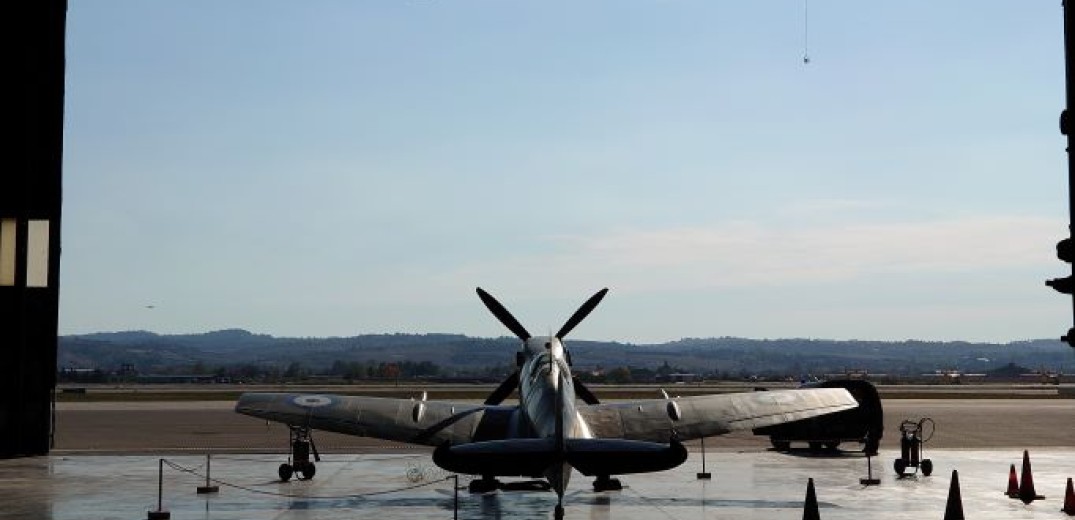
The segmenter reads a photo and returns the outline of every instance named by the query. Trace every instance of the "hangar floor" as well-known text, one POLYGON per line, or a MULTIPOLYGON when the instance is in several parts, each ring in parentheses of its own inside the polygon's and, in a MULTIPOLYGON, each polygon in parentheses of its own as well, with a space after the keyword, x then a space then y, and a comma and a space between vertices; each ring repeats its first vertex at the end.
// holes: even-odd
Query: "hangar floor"
MULTIPOLYGON (((822 519, 942 519, 953 468, 959 470, 963 506, 967 518, 984 519, 1060 518, 1066 479, 1075 475, 1075 450, 1067 448, 1038 448, 1030 451, 1037 491, 1048 499, 1025 505, 1004 495, 1010 463, 1020 467, 1022 450, 1018 448, 971 450, 936 449, 925 453, 935 464, 934 476, 897 480, 891 469, 894 450, 883 450, 872 466, 883 482, 877 487, 861 487, 859 479, 866 476, 866 459, 859 453, 822 457, 752 448, 741 451, 725 449, 707 452, 707 466, 714 480, 698 481, 694 475, 701 469, 701 455, 696 452, 680 468, 660 473, 624 476, 622 491, 593 493, 590 480, 575 472, 565 500, 566 519, 705 519, 709 518, 772 519, 800 518, 808 478, 814 478, 822 519)), ((426 453, 325 454, 314 480, 280 483, 274 476, 282 455, 217 454, 212 458, 211 475, 221 483, 219 494, 196 495, 196 487, 204 484, 205 456, 169 455, 163 473, 163 505, 173 519, 314 519, 375 518, 379 520, 453 517, 452 480, 433 466, 426 453)), ((65 519, 140 519, 157 506, 158 458, 153 456, 68 455, 0 461, 0 518, 65 519)), ((550 519, 556 499, 551 491, 501 491, 480 496, 459 492, 458 519, 550 519)))

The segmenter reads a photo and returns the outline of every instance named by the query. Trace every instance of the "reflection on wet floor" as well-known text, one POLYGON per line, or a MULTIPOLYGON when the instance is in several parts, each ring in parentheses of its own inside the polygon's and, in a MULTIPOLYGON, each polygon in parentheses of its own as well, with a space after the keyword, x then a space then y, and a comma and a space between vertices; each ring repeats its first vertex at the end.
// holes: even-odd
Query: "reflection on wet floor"
MULTIPOLYGON (((1019 466, 1022 449, 983 451, 931 450, 936 469, 932 477, 896 479, 891 466, 895 453, 884 452, 873 461, 874 474, 882 478, 881 486, 863 487, 858 480, 866 475, 866 461, 860 454, 838 457, 790 456, 767 451, 709 453, 707 462, 713 481, 696 480, 701 458, 696 454, 674 471, 622 477, 623 491, 593 493, 590 479, 575 472, 565 500, 567 519, 704 518, 783 519, 800 517, 807 479, 814 478, 822 519, 856 519, 860 518, 915 519, 943 517, 952 468, 959 470, 963 505, 968 519, 1059 518, 1067 478, 1075 474, 1075 449, 1040 449, 1031 451, 1037 491, 1048 499, 1027 505, 1003 495, 1010 463, 1019 466)), ((163 503, 174 519, 312 519, 375 518, 379 520, 453 517, 453 479, 431 464, 426 454, 324 456, 314 480, 279 483, 274 477, 281 455, 215 455, 212 459, 212 477, 221 481, 219 494, 197 495, 194 489, 204 483, 205 456, 169 456, 164 470, 163 503)), ((63 456, 0 461, 0 518, 109 519, 138 519, 157 506, 158 458, 145 456, 63 456)), ((471 496, 464 488, 458 493, 460 519, 551 519, 556 494, 545 491, 501 491, 471 496)), ((468 477, 462 476, 459 484, 465 488, 468 477)))

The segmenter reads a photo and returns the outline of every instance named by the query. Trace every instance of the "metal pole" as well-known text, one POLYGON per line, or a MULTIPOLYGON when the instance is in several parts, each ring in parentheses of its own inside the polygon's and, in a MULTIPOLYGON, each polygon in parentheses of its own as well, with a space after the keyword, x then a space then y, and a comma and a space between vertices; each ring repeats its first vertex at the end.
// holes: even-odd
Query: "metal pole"
MULTIPOLYGON (((1075 101, 1075 83, 1073 61, 1075 57, 1075 42, 1069 32, 1075 27, 1075 13, 1067 8, 1067 1, 1063 0, 1062 4, 1064 24, 1065 88, 1066 100, 1065 109, 1062 113, 1060 123, 1061 131, 1066 137, 1066 148, 1068 168, 1069 235, 1072 236, 1072 225, 1075 225, 1075 163, 1072 159, 1071 153, 1075 145, 1075 122, 1070 120, 1075 111, 1072 106, 1075 101)), ((1073 328, 1075 328, 1075 294, 1072 294, 1072 318, 1073 328)), ((1067 341, 1070 346, 1075 347, 1075 338, 1070 338, 1066 335, 1063 339, 1067 341)), ((1075 264, 1072 264, 1072 275, 1075 276, 1075 264)))
POLYGON ((158 484, 158 506, 157 511, 162 511, 162 504, 163 482, 163 466, 164 458, 159 459, 158 484))
POLYGON ((459 489, 458 482, 458 474, 451 475, 454 479, 453 490, 454 490, 453 497, 453 520, 458 520, 458 493, 459 489))
POLYGON ((163 482, 163 467, 165 458, 159 459, 158 474, 158 506, 156 510, 147 512, 147 520, 165 520, 170 518, 170 512, 162 510, 163 482))
POLYGON ((711 474, 706 471, 706 459, 704 443, 704 437, 701 437, 700 440, 701 445, 702 461, 702 472, 696 474, 697 479, 703 480, 707 480, 711 479, 711 474))
POLYGON ((211 451, 207 451, 206 456, 206 466, 205 485, 197 487, 196 492, 199 494, 214 493, 219 492, 219 486, 211 485, 211 451))
POLYGON ((706 471, 706 460, 704 442, 704 438, 703 436, 700 440, 701 445, 702 459, 702 470, 704 474, 706 471))

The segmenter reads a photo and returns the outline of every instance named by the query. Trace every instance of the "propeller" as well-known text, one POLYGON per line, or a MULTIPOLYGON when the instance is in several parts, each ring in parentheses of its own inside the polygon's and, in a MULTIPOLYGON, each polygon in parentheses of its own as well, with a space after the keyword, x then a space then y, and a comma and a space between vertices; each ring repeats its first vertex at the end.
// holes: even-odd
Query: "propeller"
MULTIPOLYGON (((609 288, 603 288, 592 296, 578 308, 574 314, 570 317, 556 334, 557 338, 562 339, 593 311, 607 293, 609 288)), ((572 379, 576 394, 581 400, 587 404, 594 405, 601 403, 593 393, 576 375, 572 375, 572 379)))
POLYGON ((608 292, 608 288, 603 288, 592 296, 580 306, 555 335, 555 338, 562 339, 582 321, 599 303, 608 292))
MULTIPOLYGON (((475 290, 483 303, 498 320, 524 342, 532 337, 529 333, 504 306, 491 295, 479 287, 475 290)), ((577 309, 573 315, 569 318, 555 335, 556 339, 562 339, 590 314, 608 292, 608 288, 603 288, 592 296, 577 309)), ((519 384, 520 375, 517 368, 493 391, 485 401, 485 405, 498 405, 511 394, 519 384)), ((576 390, 576 395, 588 404, 599 404, 599 399, 573 374, 572 380, 576 390)))
POLYGON ((572 375, 572 379, 576 394, 581 400, 587 404, 593 405, 600 404, 599 400, 585 384, 579 379, 577 375, 572 375))
POLYGON ((476 290, 478 295, 484 304, 497 319, 523 341, 525 341, 531 337, 528 331, 491 295, 479 287, 476 290))
POLYGON ((499 385, 489 396, 484 403, 486 405, 498 405, 511 394, 519 383, 520 372, 516 369, 512 374, 499 385))

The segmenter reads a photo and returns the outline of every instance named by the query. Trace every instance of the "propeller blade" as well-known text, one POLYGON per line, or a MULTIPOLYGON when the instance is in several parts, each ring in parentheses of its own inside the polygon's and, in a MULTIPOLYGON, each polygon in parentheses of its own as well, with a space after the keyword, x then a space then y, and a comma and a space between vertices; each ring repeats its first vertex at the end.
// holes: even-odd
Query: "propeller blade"
POLYGON ((592 392, 576 375, 572 375, 572 379, 576 395, 583 400, 584 403, 592 405, 600 404, 600 402, 596 396, 592 392))
POLYGON ((489 396, 484 403, 486 405, 498 405, 512 393, 518 385, 520 375, 518 370, 516 370, 503 381, 489 396))
POLYGON ((608 288, 604 288, 588 299, 567 321, 555 335, 555 338, 562 339, 585 318, 599 303, 608 292, 608 288))
POLYGON ((531 337, 529 333, 493 296, 478 287, 477 293, 484 304, 497 319, 523 341, 525 341, 531 337))

